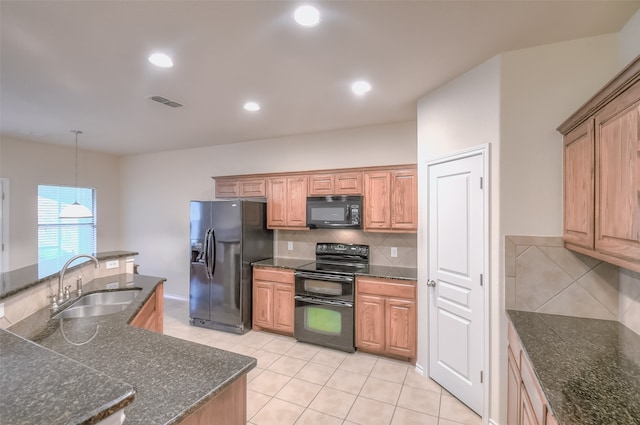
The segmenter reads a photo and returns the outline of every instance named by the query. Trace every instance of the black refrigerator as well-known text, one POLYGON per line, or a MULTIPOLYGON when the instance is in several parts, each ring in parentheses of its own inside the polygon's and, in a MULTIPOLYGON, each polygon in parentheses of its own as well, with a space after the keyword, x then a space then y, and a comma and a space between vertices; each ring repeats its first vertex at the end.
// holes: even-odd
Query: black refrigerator
POLYGON ((266 228, 266 203, 262 200, 242 200, 207 201, 190 201, 190 235, 191 251, 190 274, 190 321, 192 325, 242 334, 251 329, 252 313, 252 262, 273 257, 273 232, 266 228))

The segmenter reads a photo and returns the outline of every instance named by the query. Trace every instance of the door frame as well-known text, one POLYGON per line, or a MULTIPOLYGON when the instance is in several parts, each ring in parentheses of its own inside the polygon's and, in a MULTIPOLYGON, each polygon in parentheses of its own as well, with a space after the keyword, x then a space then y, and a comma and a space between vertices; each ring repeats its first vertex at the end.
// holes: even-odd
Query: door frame
POLYGON ((0 272, 9 272, 9 254, 10 250, 9 241, 9 178, 0 178, 0 236, 0 272))
MULTIPOLYGON (((491 215, 490 201, 491 197, 491 170, 490 143, 486 143, 435 157, 420 164, 420 174, 422 178, 428 179, 428 173, 429 167, 478 155, 482 156, 483 168, 483 208, 484 212, 483 233, 484 237, 483 284, 485 293, 484 300, 484 341, 483 348, 484 354, 483 365, 483 410, 481 414, 483 423, 489 424, 490 402, 490 383, 492 374, 490 369, 491 333, 491 306, 492 282, 491 269, 491 235, 490 231, 491 215)), ((429 279, 429 247, 428 238, 429 200, 427 192, 429 184, 426 180, 423 185, 419 185, 419 191, 423 193, 424 204, 420 218, 421 236, 421 244, 426 254, 426 266, 419 271, 419 281, 425 286, 429 279)), ((429 377, 429 353, 427 350, 425 367, 416 365, 416 369, 425 377, 429 377)), ((430 301, 421 304, 427 309, 423 314, 418 315, 424 320, 428 320, 430 301)), ((423 327, 424 336, 428 342, 430 339, 428 325, 423 327)), ((429 297, 430 291, 425 291, 429 297)))

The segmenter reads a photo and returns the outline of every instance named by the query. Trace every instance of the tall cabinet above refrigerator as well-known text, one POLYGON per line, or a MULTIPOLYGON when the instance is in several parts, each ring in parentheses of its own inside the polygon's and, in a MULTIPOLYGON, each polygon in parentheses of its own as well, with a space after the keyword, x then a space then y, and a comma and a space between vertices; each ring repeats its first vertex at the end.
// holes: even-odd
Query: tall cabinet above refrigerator
POLYGON ((190 206, 191 221, 190 232, 191 254, 190 277, 190 321, 192 325, 242 334, 251 329, 252 283, 251 263, 262 259, 271 258, 273 254, 273 231, 266 229, 266 205, 265 201, 249 200, 226 200, 224 201, 191 201, 190 206))

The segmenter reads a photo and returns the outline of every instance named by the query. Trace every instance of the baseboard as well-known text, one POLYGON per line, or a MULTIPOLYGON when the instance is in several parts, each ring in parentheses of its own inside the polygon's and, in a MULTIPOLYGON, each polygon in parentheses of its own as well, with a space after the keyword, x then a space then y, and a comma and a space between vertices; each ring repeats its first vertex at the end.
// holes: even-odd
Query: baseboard
POLYGON ((174 294, 170 294, 165 292, 164 297, 165 298, 183 301, 188 301, 190 300, 186 297, 174 294))

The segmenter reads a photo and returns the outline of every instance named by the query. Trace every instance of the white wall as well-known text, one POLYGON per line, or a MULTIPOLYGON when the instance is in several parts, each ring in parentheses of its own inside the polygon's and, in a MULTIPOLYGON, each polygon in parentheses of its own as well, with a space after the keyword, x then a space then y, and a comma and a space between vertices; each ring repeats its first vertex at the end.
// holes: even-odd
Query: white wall
MULTIPOLYGON (((10 253, 9 271, 37 263, 37 185, 42 184, 64 185, 75 186, 74 148, 55 145, 34 143, 3 137, 0 141, 0 177, 9 178, 10 196, 10 237, 9 241, 10 253)), ((78 185, 96 188, 97 251, 104 251, 135 248, 124 245, 120 237, 120 201, 120 173, 119 158, 112 155, 91 152, 79 149, 78 185)), ((70 142, 73 136, 69 132, 70 142)))
POLYGON ((638 10, 632 17, 618 34, 618 39, 619 47, 618 49, 620 57, 620 67, 624 66, 630 62, 640 54, 640 10, 638 10))
MULTIPOLYGON (((503 242, 505 234, 544 235, 561 235, 562 209, 562 136, 554 129, 620 70, 617 36, 613 34, 542 46, 505 53, 477 67, 421 99, 418 104, 418 163, 422 164, 435 156, 456 152, 465 147, 491 142, 491 243, 490 324, 490 419, 497 423, 505 423, 506 407, 504 403, 506 392, 506 316, 504 312, 504 253, 503 242)), ((421 227, 418 246, 420 274, 425 280, 427 236, 421 227)), ((426 364, 426 335, 419 335, 419 364, 426 364)), ((426 316, 427 296, 419 292, 419 317, 422 323, 426 316)), ((421 226, 426 224, 425 192, 420 191, 421 226)))
POLYGON ((555 129, 619 71, 616 33, 508 52, 502 55, 501 102, 501 174, 500 195, 502 202, 502 235, 562 235, 562 135, 555 129))
MULTIPOLYGON (((498 184, 500 180, 500 57, 495 57, 463 75, 423 97, 418 101, 418 153, 419 175, 419 222, 418 253, 419 283, 426 282, 428 278, 427 273, 427 222, 426 163, 439 157, 484 144, 490 144, 490 170, 487 170, 487 176, 490 180, 490 213, 491 229, 489 254, 493 260, 499 256, 500 243, 497 234, 499 230, 498 222, 500 217, 498 184)), ((418 284, 418 366, 428 371, 428 293, 424 284, 418 284)), ((492 305, 499 304, 500 286, 498 262, 491 262, 490 283, 485 286, 492 305)), ((498 403, 498 393, 492 387, 490 397, 492 404, 498 403)), ((493 338, 487 341, 491 343, 491 353, 496 353, 498 341, 493 338)), ((496 312, 492 310, 491 321, 495 320, 496 312)), ((492 361, 492 369, 498 373, 498 365, 494 366, 492 361)))
POLYGON ((123 158, 121 179, 122 205, 120 212, 123 221, 124 245, 141 253, 137 260, 140 273, 166 277, 165 293, 187 299, 189 288, 189 200, 214 200, 214 182, 212 176, 293 171, 364 166, 416 163, 416 122, 403 123, 279 138, 252 142, 134 156, 123 158))

